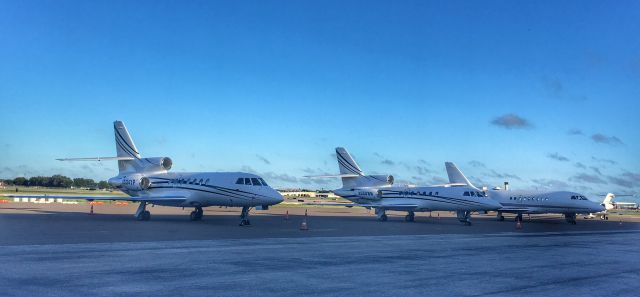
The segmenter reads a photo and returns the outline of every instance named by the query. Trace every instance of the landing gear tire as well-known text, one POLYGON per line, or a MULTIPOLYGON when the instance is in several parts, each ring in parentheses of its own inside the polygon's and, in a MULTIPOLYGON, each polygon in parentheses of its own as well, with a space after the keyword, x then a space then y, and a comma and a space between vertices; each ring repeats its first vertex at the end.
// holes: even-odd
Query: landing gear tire
POLYGON ((469 211, 457 211, 457 219, 461 222, 465 224, 466 226, 470 226, 471 224, 471 212, 469 211))
POLYGON ((379 216, 378 220, 383 222, 387 221, 388 218, 386 214, 382 214, 384 215, 379 216))
POLYGON ((201 207, 197 207, 195 210, 190 213, 190 220, 193 221, 197 221, 202 219, 203 215, 203 211, 201 207))
POLYGON ((241 220, 239 224, 239 226, 247 226, 251 225, 249 219, 248 220, 250 208, 246 206, 242 208, 241 216, 241 220))
POLYGON ((413 212, 409 212, 405 217, 405 221, 410 222, 414 222, 415 220, 415 214, 413 212))
POLYGON ((138 218, 138 221, 146 221, 151 220, 151 213, 147 210, 146 210, 142 212, 138 218))
POLYGON ((569 223, 573 225, 575 225, 577 224, 576 219, 576 214, 565 214, 565 220, 569 223))
POLYGON ((505 219, 503 215, 502 216, 502 212, 497 212, 497 220, 500 221, 504 221, 505 219))

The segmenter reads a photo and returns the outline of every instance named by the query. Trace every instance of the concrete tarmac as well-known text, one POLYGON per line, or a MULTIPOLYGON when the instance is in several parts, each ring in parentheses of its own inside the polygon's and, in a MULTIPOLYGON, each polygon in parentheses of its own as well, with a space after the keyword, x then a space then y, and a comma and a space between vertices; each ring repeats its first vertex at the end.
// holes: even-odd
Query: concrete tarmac
POLYGON ((86 215, 87 205, 42 205, 11 203, 0 206, 0 286, 3 296, 152 295, 204 295, 227 296, 250 295, 271 296, 301 294, 308 295, 370 295, 393 296, 444 295, 532 295, 537 296, 595 294, 635 296, 640 288, 640 227, 636 220, 610 221, 579 220, 578 225, 569 225, 556 215, 525 221, 523 230, 517 231, 513 222, 495 222, 493 216, 475 216, 473 226, 464 226, 444 212, 439 220, 422 213, 413 224, 404 222, 401 215, 391 216, 389 222, 379 222, 364 209, 332 209, 310 208, 309 231, 298 230, 304 208, 279 208, 253 213, 251 227, 238 227, 238 209, 208 209, 202 222, 189 222, 186 216, 190 210, 152 207, 152 222, 133 221, 130 210, 136 207, 96 206, 97 215, 86 215), (290 215, 287 222, 283 215, 287 210, 290 215))

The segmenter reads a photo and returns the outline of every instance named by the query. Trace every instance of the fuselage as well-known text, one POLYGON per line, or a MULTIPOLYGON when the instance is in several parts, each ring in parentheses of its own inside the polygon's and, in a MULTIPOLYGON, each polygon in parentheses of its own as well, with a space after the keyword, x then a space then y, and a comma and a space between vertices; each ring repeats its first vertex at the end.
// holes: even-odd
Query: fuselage
POLYGON ((124 173, 111 180, 130 181, 134 186, 122 185, 118 186, 122 191, 131 196, 160 195, 184 195, 188 197, 185 201, 177 202, 172 201, 156 202, 154 204, 170 206, 189 207, 226 206, 237 207, 250 206, 248 207, 275 205, 283 201, 283 197, 260 177, 254 174, 239 172, 163 172, 143 174, 151 183, 144 189, 139 189, 135 185, 140 173, 132 173, 128 175, 124 173))
POLYGON ((336 194, 357 204, 377 205, 393 211, 395 205, 400 206, 397 210, 406 209, 405 205, 416 205, 415 211, 473 211, 496 210, 502 206, 495 201, 490 199, 481 191, 475 188, 464 186, 422 186, 418 187, 410 186, 385 186, 383 187, 365 187, 349 189, 343 188, 335 191, 336 194))
POLYGON ((551 191, 545 192, 492 190, 488 192, 488 197, 498 202, 504 207, 499 210, 503 212, 522 213, 579 213, 597 213, 605 210, 604 206, 596 202, 588 200, 586 197, 578 193, 566 191, 551 191))

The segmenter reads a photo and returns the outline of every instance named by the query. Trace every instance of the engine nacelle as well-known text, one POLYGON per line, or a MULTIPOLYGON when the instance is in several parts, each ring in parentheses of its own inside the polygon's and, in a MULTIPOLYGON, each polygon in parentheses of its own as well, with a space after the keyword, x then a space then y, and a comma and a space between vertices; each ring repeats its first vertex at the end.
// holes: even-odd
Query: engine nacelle
POLYGON ((109 179, 108 183, 116 188, 133 191, 140 191, 148 189, 151 185, 150 178, 146 177, 141 174, 132 174, 134 175, 122 176, 116 177, 109 179))
POLYGON ((393 185, 394 183, 394 177, 391 175, 372 175, 370 176, 378 180, 383 181, 387 181, 385 182, 389 185, 393 185))
POLYGON ((144 158, 140 160, 140 163, 145 167, 145 171, 169 171, 171 168, 173 163, 172 162, 171 158, 167 157, 154 157, 150 158, 144 158))

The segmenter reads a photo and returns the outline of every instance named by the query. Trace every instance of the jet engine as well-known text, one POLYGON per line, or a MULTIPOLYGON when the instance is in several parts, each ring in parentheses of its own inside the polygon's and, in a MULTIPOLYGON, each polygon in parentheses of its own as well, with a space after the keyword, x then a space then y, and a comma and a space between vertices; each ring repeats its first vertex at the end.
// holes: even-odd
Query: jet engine
POLYGON ((116 188, 133 191, 140 191, 148 189, 151 185, 151 182, 149 178, 144 176, 141 174, 135 174, 131 175, 125 176, 120 176, 109 179, 108 183, 116 188))
POLYGON ((154 157, 150 158, 145 158, 141 159, 141 164, 145 167, 145 171, 168 171, 170 170, 172 166, 172 162, 171 158, 167 157, 154 157))
POLYGON ((391 175, 372 175, 370 176, 374 178, 377 180, 382 181, 386 181, 386 184, 391 185, 395 184, 394 183, 394 177, 391 175))

